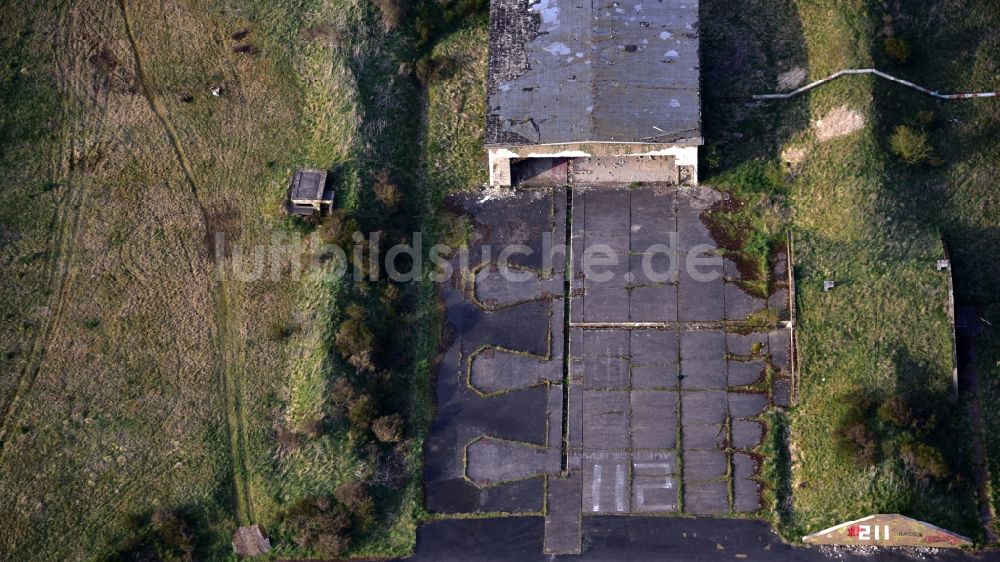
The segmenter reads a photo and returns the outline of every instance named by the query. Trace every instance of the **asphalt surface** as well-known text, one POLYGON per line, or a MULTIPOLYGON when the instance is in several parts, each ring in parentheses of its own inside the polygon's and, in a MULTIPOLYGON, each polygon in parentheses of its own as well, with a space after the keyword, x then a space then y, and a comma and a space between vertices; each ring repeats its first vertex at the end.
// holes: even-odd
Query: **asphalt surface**
POLYGON ((445 520, 426 523, 418 530, 417 551, 411 562, 530 562, 534 561, 641 562, 689 562, 739 560, 824 562, 829 561, 981 561, 1000 561, 1000 553, 973 554, 959 551, 888 549, 853 551, 845 549, 793 547, 783 543, 762 521, 701 518, 596 516, 584 518, 583 554, 578 556, 550 556, 542 553, 544 522, 542 517, 516 517, 474 520, 445 520))

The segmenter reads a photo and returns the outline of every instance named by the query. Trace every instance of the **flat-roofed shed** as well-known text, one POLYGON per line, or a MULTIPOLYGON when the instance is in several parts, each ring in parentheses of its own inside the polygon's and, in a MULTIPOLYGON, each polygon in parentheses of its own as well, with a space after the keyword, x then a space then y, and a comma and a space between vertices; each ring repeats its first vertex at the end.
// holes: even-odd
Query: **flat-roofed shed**
POLYGON ((311 215, 315 212, 321 212, 329 209, 333 202, 334 194, 332 188, 327 188, 327 174, 326 170, 310 169, 297 170, 292 179, 289 188, 289 207, 292 213, 303 215, 311 215))
POLYGON ((491 10, 486 141, 490 159, 492 185, 510 185, 510 162, 525 158, 576 158, 665 157, 676 165, 676 177, 663 179, 686 183, 697 182, 697 146, 702 144, 697 0, 491 0, 491 10))

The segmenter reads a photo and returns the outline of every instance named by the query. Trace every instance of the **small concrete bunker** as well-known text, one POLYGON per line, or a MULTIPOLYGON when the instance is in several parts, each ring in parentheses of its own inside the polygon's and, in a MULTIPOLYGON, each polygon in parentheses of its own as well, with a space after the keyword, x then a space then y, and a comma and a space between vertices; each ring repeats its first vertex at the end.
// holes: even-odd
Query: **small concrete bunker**
POLYGON ((520 183, 657 183, 692 186, 698 182, 698 146, 702 145, 698 21, 699 0, 492 0, 490 10, 490 40, 486 136, 491 186, 508 186, 520 183))
POLYGON ((301 216, 310 216, 330 211, 334 198, 334 191, 331 187, 327 187, 327 170, 307 169, 299 169, 294 175, 289 186, 288 209, 290 213, 301 216))

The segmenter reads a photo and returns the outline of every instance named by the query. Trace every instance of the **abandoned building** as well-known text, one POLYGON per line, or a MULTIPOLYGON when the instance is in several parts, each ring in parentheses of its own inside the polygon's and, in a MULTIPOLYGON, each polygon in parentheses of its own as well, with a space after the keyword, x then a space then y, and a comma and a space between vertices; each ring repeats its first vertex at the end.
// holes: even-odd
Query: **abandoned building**
POLYGON ((491 186, 505 186, 522 183, 618 183, 649 182, 696 185, 698 176, 698 146, 702 144, 701 127, 698 16, 699 0, 491 0, 486 140, 491 186))
POLYGON ((332 187, 327 187, 327 174, 326 170, 310 169, 301 169, 294 174, 289 187, 288 210, 293 214, 301 216, 308 216, 329 212, 334 200, 334 192, 332 187))

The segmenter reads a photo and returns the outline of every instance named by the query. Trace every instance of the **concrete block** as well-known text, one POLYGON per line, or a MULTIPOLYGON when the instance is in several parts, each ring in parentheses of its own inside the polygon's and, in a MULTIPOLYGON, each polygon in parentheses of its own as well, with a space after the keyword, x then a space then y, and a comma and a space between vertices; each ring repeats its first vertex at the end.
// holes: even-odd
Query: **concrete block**
POLYGON ((725 391, 717 390, 706 390, 702 391, 686 391, 681 393, 682 413, 682 424, 700 425, 721 424, 726 419, 727 411, 726 405, 727 400, 725 391))
POLYGON ((694 360, 724 360, 726 353, 726 335, 723 331, 711 330, 686 330, 680 332, 681 356, 682 362, 694 360))
POLYGON ((631 361, 633 365, 675 365, 677 361, 677 332, 673 330, 661 329, 635 329, 630 331, 629 336, 631 361))
POLYGON ((714 450, 685 450, 683 456, 685 482, 690 483, 718 479, 726 476, 728 471, 728 460, 726 454, 722 451, 714 450))
POLYGON ((621 391, 593 391, 585 390, 583 394, 584 405, 583 410, 583 445, 589 449, 624 449, 629 447, 628 417, 629 401, 628 393, 621 391))
POLYGON ((728 397, 729 405, 729 410, 733 418, 752 418, 762 413, 766 408, 768 404, 766 395, 759 393, 730 393, 728 397))
POLYGON ((734 448, 741 449, 752 449, 758 446, 762 442, 764 435, 764 428, 762 424, 756 421, 744 420, 734 420, 732 423, 732 444, 734 448))
POLYGON ((715 515, 724 513, 729 511, 728 486, 724 481, 715 482, 684 484, 684 504, 686 512, 697 515, 715 515))
POLYGON ((706 360, 688 360, 682 361, 680 370, 681 376, 681 388, 685 390, 708 389, 725 389, 727 385, 726 362, 723 358, 706 360))
POLYGON ((765 366, 763 361, 728 361, 728 382, 729 386, 741 386, 750 385, 763 380, 765 373, 765 366))
POLYGON ((676 408, 677 396, 675 392, 669 391, 631 391, 631 447, 637 449, 673 449, 676 440, 677 414, 676 408))

